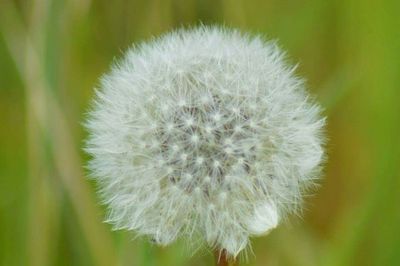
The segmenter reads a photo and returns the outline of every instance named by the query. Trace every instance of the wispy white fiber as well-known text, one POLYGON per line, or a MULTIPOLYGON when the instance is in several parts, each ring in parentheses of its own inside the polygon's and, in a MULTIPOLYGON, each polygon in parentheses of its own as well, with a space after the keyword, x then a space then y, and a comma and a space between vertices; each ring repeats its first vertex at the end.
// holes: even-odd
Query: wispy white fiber
POLYGON ((245 35, 235 30, 215 27, 201 27, 195 29, 175 31, 129 50, 101 80, 87 124, 90 135, 86 147, 92 158, 89 167, 99 185, 102 198, 109 211, 107 220, 117 229, 133 230, 139 235, 150 236, 157 244, 166 245, 181 237, 188 239, 196 238, 196 243, 205 243, 217 250, 225 249, 229 255, 234 257, 249 244, 249 236, 261 235, 276 227, 285 215, 300 211, 303 195, 318 177, 323 156, 323 129, 325 121, 320 114, 320 108, 309 97, 302 80, 294 76, 294 68, 286 63, 282 52, 274 42, 266 42, 262 38, 245 35))

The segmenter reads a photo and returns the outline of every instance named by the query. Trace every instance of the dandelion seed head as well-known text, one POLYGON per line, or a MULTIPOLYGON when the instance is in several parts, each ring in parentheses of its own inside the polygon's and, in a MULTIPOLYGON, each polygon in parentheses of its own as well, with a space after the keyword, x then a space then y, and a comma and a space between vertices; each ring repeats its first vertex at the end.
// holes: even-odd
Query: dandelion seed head
POLYGON ((261 235, 275 228, 286 214, 297 212, 301 207, 303 195, 319 175, 321 161, 323 157, 323 135, 324 119, 320 117, 320 107, 311 101, 302 81, 293 75, 293 68, 286 63, 282 53, 275 43, 263 41, 259 36, 251 37, 234 30, 215 27, 201 27, 196 29, 176 31, 129 50, 124 57, 103 77, 87 122, 89 133, 86 149, 92 156, 89 166, 100 187, 100 193, 109 210, 108 220, 117 229, 126 229, 148 236, 160 245, 167 245, 179 237, 186 238, 198 237, 213 248, 226 250, 227 254, 234 257, 248 245, 250 236, 261 235))

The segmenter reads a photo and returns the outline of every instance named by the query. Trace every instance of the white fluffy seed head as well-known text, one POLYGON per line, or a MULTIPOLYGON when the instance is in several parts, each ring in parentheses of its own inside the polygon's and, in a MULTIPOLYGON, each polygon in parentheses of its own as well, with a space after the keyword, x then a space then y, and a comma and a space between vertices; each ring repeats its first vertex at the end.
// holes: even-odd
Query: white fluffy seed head
POLYGON ((306 188, 310 187, 318 176, 323 155, 323 139, 321 135, 325 120, 320 117, 320 108, 310 101, 302 81, 293 75, 293 68, 287 65, 279 48, 273 42, 264 42, 260 37, 250 37, 233 30, 211 27, 202 27, 197 29, 176 31, 132 49, 103 77, 87 122, 87 127, 90 133, 86 149, 92 156, 90 167, 100 186, 102 198, 109 209, 108 221, 118 229, 130 229, 141 235, 150 236, 155 242, 165 246, 179 237, 189 238, 198 237, 215 249, 225 249, 230 256, 235 256, 248 245, 250 236, 263 234, 276 227, 285 214, 298 211, 306 188))

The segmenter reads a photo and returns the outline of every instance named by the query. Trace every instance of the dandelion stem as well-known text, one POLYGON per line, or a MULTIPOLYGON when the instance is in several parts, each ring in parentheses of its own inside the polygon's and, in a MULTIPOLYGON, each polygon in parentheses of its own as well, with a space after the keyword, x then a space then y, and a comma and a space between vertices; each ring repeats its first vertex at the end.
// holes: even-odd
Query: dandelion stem
POLYGON ((218 250, 214 252, 215 262, 216 262, 216 266, 239 266, 239 265, 235 259, 231 260, 228 259, 227 255, 226 250, 221 250, 223 251, 218 250))

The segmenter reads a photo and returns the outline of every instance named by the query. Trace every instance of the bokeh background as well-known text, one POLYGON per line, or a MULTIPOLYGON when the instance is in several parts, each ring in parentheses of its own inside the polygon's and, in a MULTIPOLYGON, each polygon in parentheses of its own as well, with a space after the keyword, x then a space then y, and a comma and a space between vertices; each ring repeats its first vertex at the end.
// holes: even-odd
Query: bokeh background
POLYGON ((267 236, 253 240, 253 251, 246 265, 400 265, 400 28, 400 1, 334 0, 141 0, 22 0, 16 1, 0 0, 0 265, 98 265, 102 266, 123 265, 155 266, 213 265, 212 253, 201 251, 192 256, 186 252, 184 243, 178 243, 166 248, 155 247, 127 232, 114 232, 102 220, 104 209, 98 203, 93 182, 87 179, 84 165, 88 159, 81 149, 86 133, 81 125, 100 75, 109 69, 110 63, 134 42, 140 42, 182 25, 223 24, 251 32, 265 34, 268 38, 279 39, 279 44, 287 51, 292 62, 299 63, 298 74, 306 77, 310 90, 322 104, 328 117, 328 159, 320 188, 309 197, 302 217, 294 217, 267 236))

